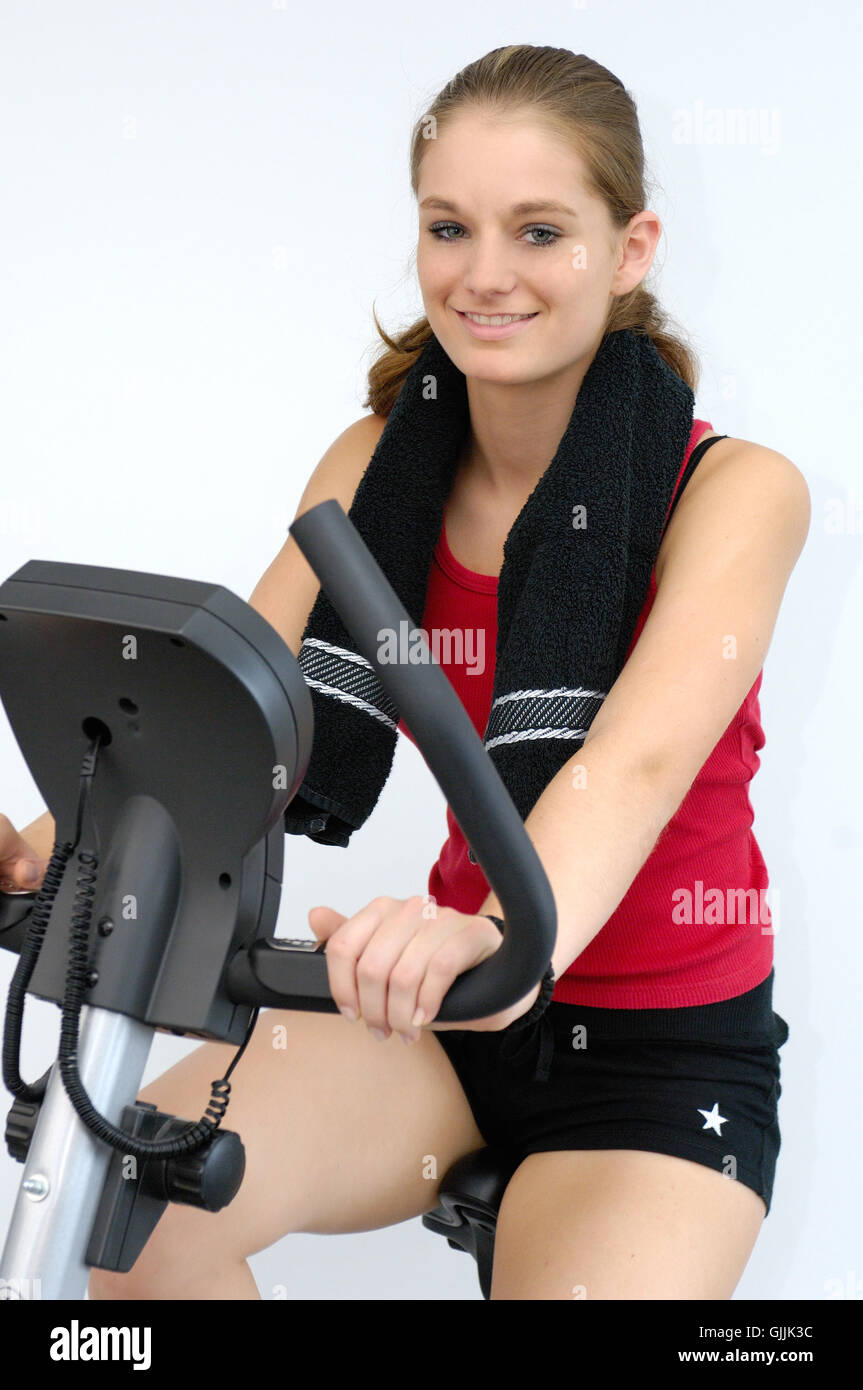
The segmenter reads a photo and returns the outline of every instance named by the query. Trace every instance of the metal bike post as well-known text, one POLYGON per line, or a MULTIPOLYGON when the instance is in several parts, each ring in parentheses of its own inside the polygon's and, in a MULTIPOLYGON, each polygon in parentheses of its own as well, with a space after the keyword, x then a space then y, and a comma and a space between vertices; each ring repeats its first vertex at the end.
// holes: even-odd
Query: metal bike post
MULTIPOLYGON (((7 1239, 0 1262, 0 1298, 84 1299, 91 1271, 84 1258, 113 1149, 88 1130, 71 1104, 55 1061, 29 1149, 7 1239)), ((84 1005, 80 1017, 78 1065, 83 1085, 96 1109, 117 1126, 124 1106, 136 1101, 151 1045, 154 1028, 119 1013, 84 1005)))

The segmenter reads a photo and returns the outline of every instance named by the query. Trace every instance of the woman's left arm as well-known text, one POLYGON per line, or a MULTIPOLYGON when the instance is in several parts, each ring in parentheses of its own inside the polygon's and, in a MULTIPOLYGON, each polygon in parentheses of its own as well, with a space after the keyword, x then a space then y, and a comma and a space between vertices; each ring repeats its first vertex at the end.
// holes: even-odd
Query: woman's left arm
MULTIPOLYGON (((803 474, 783 454, 737 439, 705 469, 706 456, 694 473, 667 528, 656 568, 657 594, 639 639, 595 718, 581 748, 550 781, 524 823, 548 876, 557 906, 558 936, 551 963, 558 978, 574 961, 613 914, 757 678, 769 647, 785 587, 805 542, 811 519, 810 495, 803 474)), ((501 915, 500 902, 490 893, 478 913, 501 915)))

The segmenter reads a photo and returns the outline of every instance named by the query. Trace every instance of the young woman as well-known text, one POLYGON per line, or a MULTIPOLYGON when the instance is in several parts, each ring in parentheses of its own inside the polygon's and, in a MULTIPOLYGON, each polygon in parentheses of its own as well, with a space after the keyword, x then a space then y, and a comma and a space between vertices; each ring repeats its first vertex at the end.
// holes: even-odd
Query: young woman
MULTIPOLYGON (((753 834, 748 788, 763 740, 757 699, 762 667, 786 584, 808 534, 808 487, 795 465, 771 448, 724 436, 695 418, 647 596, 624 667, 572 758, 548 785, 525 822, 552 885, 558 910, 554 997, 540 1023, 553 1052, 542 1080, 529 1033, 519 1056, 502 1055, 506 1027, 533 1007, 540 987, 504 1013, 461 1026, 434 1023, 451 981, 497 949, 499 909, 453 818, 426 897, 378 898, 349 917, 331 905, 311 909, 310 926, 326 942, 330 985, 342 1015, 266 1011, 234 1075, 229 1121, 246 1143, 247 1173, 238 1197, 218 1215, 171 1205, 129 1275, 92 1274, 91 1298, 236 1299, 260 1297, 246 1260, 290 1232, 348 1233, 402 1221, 435 1207, 438 1180, 456 1158, 487 1143, 508 1144, 520 1159, 499 1211, 492 1299, 729 1299, 738 1282, 769 1207, 778 1148, 779 1049, 788 1027, 773 1010, 770 916, 742 922, 705 912, 698 890, 762 895, 768 877, 753 834), (696 913, 674 910, 688 890, 696 913), (285 1028, 287 1046, 273 1046, 275 1025, 285 1028)), ((369 414, 344 431, 313 473, 297 513, 332 495, 348 510, 406 375, 432 334, 466 379, 470 418, 429 580, 424 627, 480 626, 495 654, 496 588, 506 537, 560 444, 584 377, 605 335, 628 328, 650 336, 663 360, 695 391, 696 365, 645 287, 662 226, 645 204, 642 145, 635 106, 619 80, 595 61, 560 49, 511 46, 488 54, 452 79, 413 130, 410 179, 419 204, 418 278, 426 315, 387 346, 370 373, 369 414)), ((250 598, 297 653, 319 586, 290 538, 250 598)), ((141 1096, 178 1115, 195 1116, 234 1049, 206 1043, 145 1089, 141 1096)), ((492 694, 493 660, 478 677, 451 663, 447 672, 482 735, 492 694)), ((16 836, 8 822, 0 867, 17 874, 20 858, 50 851, 50 816, 16 836)))

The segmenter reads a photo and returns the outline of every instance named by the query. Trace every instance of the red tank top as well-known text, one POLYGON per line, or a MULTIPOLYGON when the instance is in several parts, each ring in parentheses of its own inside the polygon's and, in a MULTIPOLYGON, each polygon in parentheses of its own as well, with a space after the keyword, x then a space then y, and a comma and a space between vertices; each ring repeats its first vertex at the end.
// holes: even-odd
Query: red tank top
MULTIPOLYGON (((773 962, 773 937, 770 911, 765 895, 769 877, 751 826, 754 818, 748 786, 760 763, 757 752, 764 744, 758 697, 762 670, 614 913, 556 983, 553 998, 568 1003, 622 1008, 685 1007, 721 1001, 754 988, 768 976, 773 962)), ((497 631, 497 577, 474 573, 459 563, 448 547, 444 525, 432 558, 423 621, 425 631, 462 627, 485 633, 484 662, 465 647, 463 664, 440 662, 482 739, 492 700, 497 631)), ((467 843, 451 811, 447 806, 448 837, 429 876, 428 893, 438 904, 469 914, 477 913, 491 890, 479 865, 470 861, 467 843)), ((648 617, 656 592, 655 572, 627 653, 628 658, 648 617)), ((713 426, 695 419, 678 479, 678 485, 694 444, 713 426)), ((414 742, 403 720, 397 728, 414 742)))

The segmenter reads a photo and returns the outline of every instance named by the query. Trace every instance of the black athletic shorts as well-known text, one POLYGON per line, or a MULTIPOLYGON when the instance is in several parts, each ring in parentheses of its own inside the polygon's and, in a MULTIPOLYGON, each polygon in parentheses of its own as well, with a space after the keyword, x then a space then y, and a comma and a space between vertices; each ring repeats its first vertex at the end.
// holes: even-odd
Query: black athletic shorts
POLYGON ((756 988, 724 1001, 692 1007, 629 1009, 577 1005, 553 1001, 540 1019, 519 1033, 455 1030, 436 1033, 460 1081, 486 1144, 506 1150, 519 1162, 533 1152, 576 1149, 637 1149, 671 1154, 702 1163, 744 1183, 761 1195, 769 1212, 780 1139, 777 1104, 781 1093, 779 1049, 788 1038, 788 1024, 772 1008, 773 969, 756 988))

